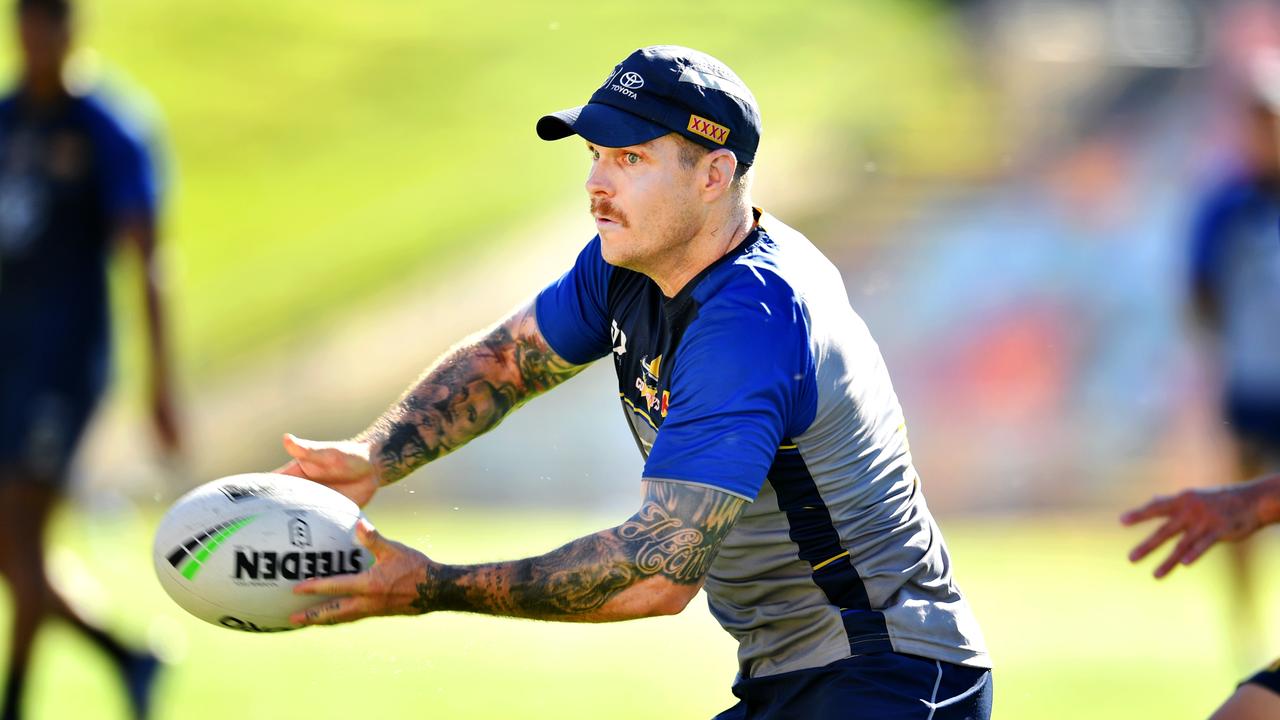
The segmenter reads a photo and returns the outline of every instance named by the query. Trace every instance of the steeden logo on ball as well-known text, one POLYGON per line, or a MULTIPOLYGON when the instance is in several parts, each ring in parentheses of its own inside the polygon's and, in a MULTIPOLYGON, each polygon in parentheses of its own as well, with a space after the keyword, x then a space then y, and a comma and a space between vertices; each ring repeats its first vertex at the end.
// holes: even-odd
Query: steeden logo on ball
POLYGON ((213 625, 253 633, 271 633, 293 629, 287 620, 292 613, 323 601, 323 597, 293 595, 293 586, 305 579, 362 572, 373 560, 355 538, 355 526, 362 513, 353 501, 326 487, 301 478, 265 473, 231 476, 202 485, 177 500, 162 519, 155 536, 153 555, 158 580, 173 600, 187 612, 213 625))

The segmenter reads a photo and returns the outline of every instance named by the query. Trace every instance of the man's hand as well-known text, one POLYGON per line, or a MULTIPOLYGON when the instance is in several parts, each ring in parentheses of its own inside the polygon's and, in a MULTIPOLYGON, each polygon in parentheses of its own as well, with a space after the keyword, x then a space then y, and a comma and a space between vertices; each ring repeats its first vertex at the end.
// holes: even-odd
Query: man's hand
POLYGON ((367 504, 381 485, 376 468, 370 460, 370 449, 368 443, 359 441, 322 442, 302 439, 286 433, 283 438, 284 448, 293 459, 274 472, 308 479, 326 486, 344 495, 361 507, 367 504))
POLYGON ((1188 490, 1173 496, 1157 497, 1141 507, 1121 515, 1121 522, 1127 526, 1159 517, 1167 520, 1129 553, 1130 562, 1137 562, 1175 536, 1181 536, 1171 553, 1155 570, 1154 576, 1161 579, 1179 564, 1190 565, 1218 541, 1237 541, 1248 537, 1265 523, 1258 491, 1261 486, 1253 483, 1234 487, 1188 490))
POLYGON ((425 579, 430 560, 423 554, 400 543, 384 539, 366 519, 362 518, 357 523, 356 536, 360 543, 372 553, 376 561, 370 569, 358 574, 317 578, 300 583, 293 589, 296 594, 315 594, 337 596, 291 616, 290 622, 296 625, 323 625, 343 623, 374 616, 421 614, 424 610, 414 605, 419 596, 418 587, 425 579))

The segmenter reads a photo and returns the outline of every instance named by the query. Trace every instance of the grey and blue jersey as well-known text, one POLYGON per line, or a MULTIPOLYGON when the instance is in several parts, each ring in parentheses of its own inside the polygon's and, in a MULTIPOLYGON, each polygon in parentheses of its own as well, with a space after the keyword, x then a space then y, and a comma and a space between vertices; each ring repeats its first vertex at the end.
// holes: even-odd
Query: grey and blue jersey
POLYGON ((713 615, 739 642, 740 675, 745 679, 816 667, 856 655, 892 651, 977 667, 990 667, 978 624, 951 576, 950 557, 926 503, 908 449, 903 416, 878 349, 863 322, 850 307, 839 272, 804 236, 757 210, 757 226, 739 246, 697 275, 672 299, 644 275, 606 264, 597 237, 584 248, 572 269, 540 294, 535 304, 539 326, 552 348, 568 361, 583 364, 612 355, 623 409, 645 458, 644 478, 709 486, 750 501, 710 569, 705 586, 713 615))

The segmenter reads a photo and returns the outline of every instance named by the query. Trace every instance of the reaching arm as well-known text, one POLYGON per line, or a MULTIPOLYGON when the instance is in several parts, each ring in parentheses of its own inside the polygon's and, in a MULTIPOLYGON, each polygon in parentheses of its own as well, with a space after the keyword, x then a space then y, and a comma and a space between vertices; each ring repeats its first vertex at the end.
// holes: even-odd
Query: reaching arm
POLYGON ((366 526, 359 534, 378 559, 372 569, 359 575, 318 579, 299 584, 297 592, 340 596, 294 616, 293 621, 303 624, 333 624, 376 615, 417 614, 446 610, 557 621, 603 622, 679 613, 701 587, 711 563, 747 503, 739 497, 701 485, 645 480, 643 506, 624 523, 574 541, 545 555, 516 561, 460 566, 440 564, 402 545, 382 539, 366 526))
POLYGON ((477 335, 457 347, 428 369, 401 398, 356 439, 368 443, 371 460, 383 485, 400 480, 415 469, 446 454, 496 426, 512 409, 580 372, 584 366, 571 365, 552 350, 538 328, 532 302, 484 334, 477 335))
POLYGON ((1240 541, 1266 525, 1280 522, 1280 476, 1272 476, 1229 487, 1187 490, 1173 496, 1155 498, 1142 507, 1130 511, 1121 516, 1121 523, 1131 525, 1154 518, 1164 518, 1165 522, 1129 553, 1130 561, 1137 562, 1175 536, 1182 535, 1173 550, 1154 572, 1157 578, 1164 577, 1179 564, 1190 565, 1218 541, 1240 541))
POLYGON ((293 460, 275 471, 321 482, 364 507, 380 487, 393 483, 419 467, 454 450, 497 425, 512 409, 580 372, 585 366, 570 364, 553 351, 538 328, 532 302, 491 329, 464 341, 427 369, 413 386, 366 430, 350 441, 317 442, 286 435, 283 444, 293 460))
POLYGON ((169 345, 165 317, 164 288, 156 254, 157 238, 154 219, 149 215, 138 214, 121 222, 120 233, 128 244, 138 250, 144 287, 150 378, 149 385, 152 420, 162 447, 167 453, 178 453, 181 449, 181 434, 175 406, 169 345))

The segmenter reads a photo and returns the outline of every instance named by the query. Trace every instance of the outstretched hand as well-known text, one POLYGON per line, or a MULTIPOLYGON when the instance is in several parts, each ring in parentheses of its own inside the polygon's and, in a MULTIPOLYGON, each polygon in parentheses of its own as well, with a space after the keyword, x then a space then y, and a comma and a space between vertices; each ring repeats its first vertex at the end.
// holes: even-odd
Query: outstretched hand
POLYGON ((423 554, 400 543, 384 539, 365 518, 357 522, 356 535, 359 542, 373 554, 376 563, 369 569, 359 574, 316 578, 299 583, 294 589, 295 594, 314 594, 335 596, 328 600, 291 616, 290 623, 297 625, 326 625, 343 623, 374 616, 421 614, 425 610, 417 603, 419 596, 419 585, 425 581, 430 560, 423 554))
POLYGON ((1126 512, 1120 519, 1123 524, 1132 525, 1154 518, 1165 518, 1165 522, 1129 553, 1130 562, 1139 561, 1174 537, 1180 536, 1174 548, 1154 572, 1155 577, 1163 578, 1179 564, 1190 566, 1218 541, 1236 541, 1246 538, 1264 524, 1250 485, 1241 485, 1233 487, 1188 490, 1172 496, 1157 497, 1141 507, 1126 512))
POLYGON ((360 441, 345 441, 331 442, 306 440, 286 433, 283 438, 284 449, 293 459, 273 472, 304 478, 324 485, 344 495, 361 507, 367 504, 380 486, 377 469, 370 459, 370 448, 368 444, 360 441))

